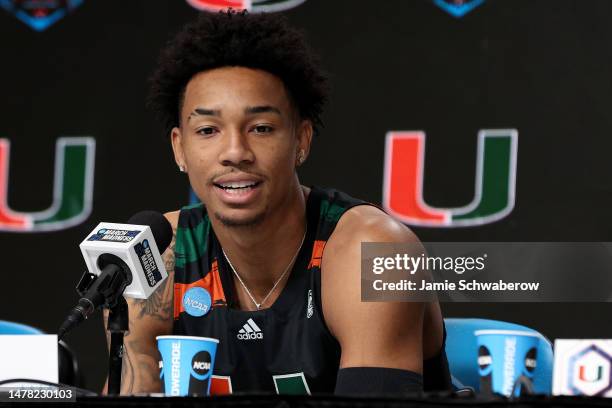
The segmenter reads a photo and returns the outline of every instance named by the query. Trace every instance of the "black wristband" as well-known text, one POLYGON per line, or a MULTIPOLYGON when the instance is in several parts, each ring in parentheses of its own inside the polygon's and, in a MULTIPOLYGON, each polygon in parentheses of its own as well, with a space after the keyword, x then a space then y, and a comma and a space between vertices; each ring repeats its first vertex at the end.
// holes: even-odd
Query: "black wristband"
POLYGON ((335 394, 340 395, 362 395, 403 396, 421 393, 423 389, 423 381, 421 375, 411 371, 399 369, 374 367, 351 367, 338 370, 335 394))

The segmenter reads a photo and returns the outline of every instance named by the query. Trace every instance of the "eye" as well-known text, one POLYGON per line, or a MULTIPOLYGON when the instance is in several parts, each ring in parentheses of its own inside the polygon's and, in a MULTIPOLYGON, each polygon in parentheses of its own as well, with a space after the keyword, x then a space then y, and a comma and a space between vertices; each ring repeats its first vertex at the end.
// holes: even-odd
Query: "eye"
POLYGON ((271 126, 267 125, 257 125, 252 128, 252 131, 259 134, 270 133, 274 130, 271 126))
POLYGON ((196 133, 205 136, 211 136, 218 132, 218 130, 217 129, 213 127, 207 126, 208 127, 203 127, 199 129, 196 130, 196 133))

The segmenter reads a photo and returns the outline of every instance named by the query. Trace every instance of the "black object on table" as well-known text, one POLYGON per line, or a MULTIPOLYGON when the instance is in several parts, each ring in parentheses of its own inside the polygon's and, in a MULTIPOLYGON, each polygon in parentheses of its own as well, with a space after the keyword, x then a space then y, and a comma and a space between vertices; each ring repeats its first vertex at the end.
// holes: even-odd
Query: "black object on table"
POLYGON ((120 394, 122 365, 122 359, 124 351, 124 346, 123 342, 125 333, 129 330, 128 304, 123 296, 119 296, 115 305, 109 308, 107 329, 110 333, 111 343, 110 341, 109 360, 108 392, 111 396, 120 394))

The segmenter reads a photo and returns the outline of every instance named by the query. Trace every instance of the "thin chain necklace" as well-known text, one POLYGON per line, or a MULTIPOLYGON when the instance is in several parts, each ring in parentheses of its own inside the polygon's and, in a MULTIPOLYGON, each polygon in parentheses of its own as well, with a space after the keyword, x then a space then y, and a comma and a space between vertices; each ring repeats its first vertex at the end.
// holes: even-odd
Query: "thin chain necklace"
POLYGON ((236 270, 223 249, 222 250, 225 259, 229 265, 231 269, 250 298, 258 311, 261 307, 271 295, 287 273, 297 257, 303 245, 305 239, 306 233, 306 229, 298 247, 294 255, 284 271, 276 281, 270 290, 260 303, 257 302, 251 292, 246 285, 236 270))

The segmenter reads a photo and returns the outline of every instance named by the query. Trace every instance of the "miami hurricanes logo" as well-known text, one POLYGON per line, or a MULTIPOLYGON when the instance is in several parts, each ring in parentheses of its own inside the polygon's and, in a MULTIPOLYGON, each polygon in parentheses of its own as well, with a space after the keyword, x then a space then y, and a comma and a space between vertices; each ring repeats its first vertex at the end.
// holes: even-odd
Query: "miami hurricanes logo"
POLYGON ((584 365, 579 365, 579 372, 578 376, 579 380, 586 382, 595 382, 600 381, 603 377, 603 373, 604 367, 601 365, 597 366, 597 370, 593 370, 591 366, 590 375, 588 372, 590 368, 584 365))
POLYGON ((387 212, 406 224, 429 227, 459 227, 480 225, 494 222, 503 218, 511 212, 515 203, 516 162, 517 158, 518 133, 515 129, 496 129, 492 130, 481 130, 478 135, 475 189, 475 195, 472 202, 462 207, 448 208, 440 208, 427 205, 423 198, 425 133, 421 131, 394 131, 387 133, 386 138, 384 180, 383 185, 383 206, 387 212))
POLYGON ((241 10, 245 9, 254 12, 276 12, 294 8, 307 0, 187 0, 187 3, 198 10, 211 11, 216 11, 231 8, 241 10))
MULTIPOLYGON (((88 137, 64 137, 58 139, 56 143, 55 170, 54 177, 53 200, 51 206, 44 211, 26 213, 14 211, 8 207, 8 176, 10 152, 10 144, 8 139, 0 139, 0 231, 25 232, 33 232, 59 230, 79 224, 89 216, 92 205, 95 152, 95 139, 88 137)), ((41 172, 45 169, 36 169, 41 172)))
POLYGON ((567 384, 569 394, 578 395, 604 396, 608 394, 612 386, 611 381, 612 369, 612 358, 605 349, 600 348, 598 344, 590 344, 587 348, 580 347, 578 352, 573 354, 560 366, 568 368, 567 375, 562 381, 567 384))

